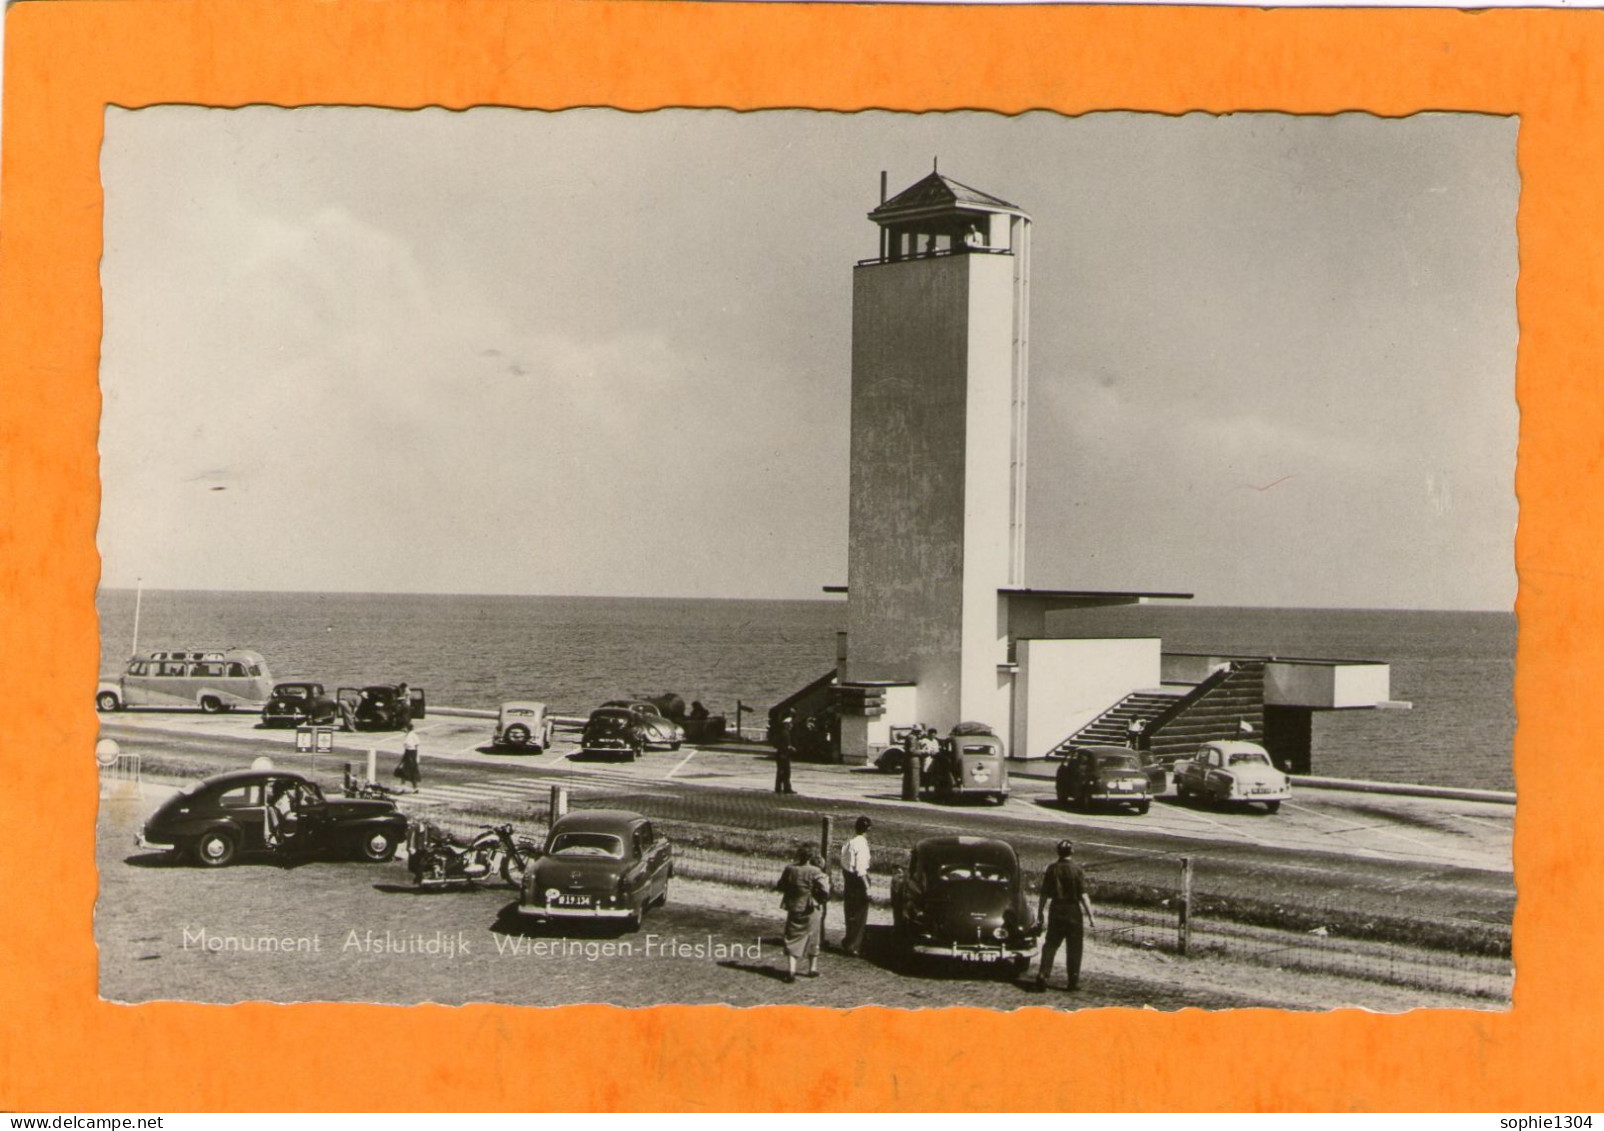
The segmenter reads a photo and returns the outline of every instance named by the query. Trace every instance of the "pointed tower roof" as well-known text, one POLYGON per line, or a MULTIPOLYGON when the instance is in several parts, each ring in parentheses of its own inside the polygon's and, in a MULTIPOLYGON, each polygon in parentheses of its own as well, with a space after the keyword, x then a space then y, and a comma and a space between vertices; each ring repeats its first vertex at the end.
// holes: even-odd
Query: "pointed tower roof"
POLYGON ((946 177, 936 171, 889 199, 867 215, 879 225, 952 213, 1006 213, 1029 218, 1022 209, 1004 200, 946 177))

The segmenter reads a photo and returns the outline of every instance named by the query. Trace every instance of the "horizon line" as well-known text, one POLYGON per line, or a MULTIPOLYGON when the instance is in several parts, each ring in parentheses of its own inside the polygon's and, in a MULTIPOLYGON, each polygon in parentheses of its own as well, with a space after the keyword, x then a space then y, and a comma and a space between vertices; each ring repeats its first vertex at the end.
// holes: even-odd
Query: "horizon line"
MULTIPOLYGON (((222 594, 267 594, 291 596, 417 597, 675 601, 776 602, 844 604, 841 596, 747 596, 725 597, 698 595, 575 593, 446 592, 413 590, 295 589, 254 589, 147 586, 152 592, 222 594)), ((1515 607, 1469 606, 1457 607, 1398 605, 1259 604, 1194 600, 1185 602, 1124 606, 1119 607, 1194 609, 1202 608, 1379 612, 1475 612, 1516 614, 1515 607)), ((97 585, 96 592, 136 592, 139 587, 122 585, 97 585)))

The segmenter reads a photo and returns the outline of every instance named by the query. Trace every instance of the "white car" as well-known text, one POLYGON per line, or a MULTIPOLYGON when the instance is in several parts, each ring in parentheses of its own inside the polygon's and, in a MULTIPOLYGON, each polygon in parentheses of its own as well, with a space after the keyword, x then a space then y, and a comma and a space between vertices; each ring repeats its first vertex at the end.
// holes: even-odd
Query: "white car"
POLYGON ((1263 803, 1271 814, 1279 810, 1281 802, 1291 797, 1289 776, 1274 766, 1266 750, 1257 744, 1239 741, 1214 741, 1203 744, 1191 760, 1182 764, 1175 773, 1175 789, 1181 800, 1197 797, 1217 804, 1236 803, 1263 803))
POLYGON ((532 748, 541 751, 549 749, 552 741, 553 721, 544 703, 537 701, 511 701, 502 703, 492 745, 499 749, 523 749, 532 748))

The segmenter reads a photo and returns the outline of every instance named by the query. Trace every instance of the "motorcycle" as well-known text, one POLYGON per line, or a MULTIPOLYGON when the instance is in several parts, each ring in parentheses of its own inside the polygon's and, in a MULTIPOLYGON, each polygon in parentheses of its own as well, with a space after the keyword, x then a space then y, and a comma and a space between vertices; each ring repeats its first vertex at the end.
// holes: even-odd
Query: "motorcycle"
POLYGON ((417 887, 456 887, 501 882, 515 888, 521 884, 523 873, 540 853, 540 846, 527 838, 515 838, 510 823, 483 829, 465 844, 427 821, 415 821, 408 829, 408 868, 417 887))
POLYGON ((380 783, 366 781, 352 774, 348 767, 342 789, 344 796, 351 798, 366 799, 393 800, 402 796, 402 791, 390 788, 380 783))

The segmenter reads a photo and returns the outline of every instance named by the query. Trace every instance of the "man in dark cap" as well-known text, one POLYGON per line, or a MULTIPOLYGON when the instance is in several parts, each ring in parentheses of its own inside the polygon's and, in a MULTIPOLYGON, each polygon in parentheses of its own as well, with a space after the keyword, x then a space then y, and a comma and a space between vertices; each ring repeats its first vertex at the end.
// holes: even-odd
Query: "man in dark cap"
POLYGON ((1060 944, 1064 945, 1067 970, 1067 990, 1077 990, 1082 958, 1085 926, 1095 926, 1085 878, 1081 868, 1072 860, 1073 843, 1062 839, 1057 846, 1058 859, 1044 870, 1037 915, 1045 923, 1045 935, 1036 982, 1037 991, 1044 990, 1060 944))

